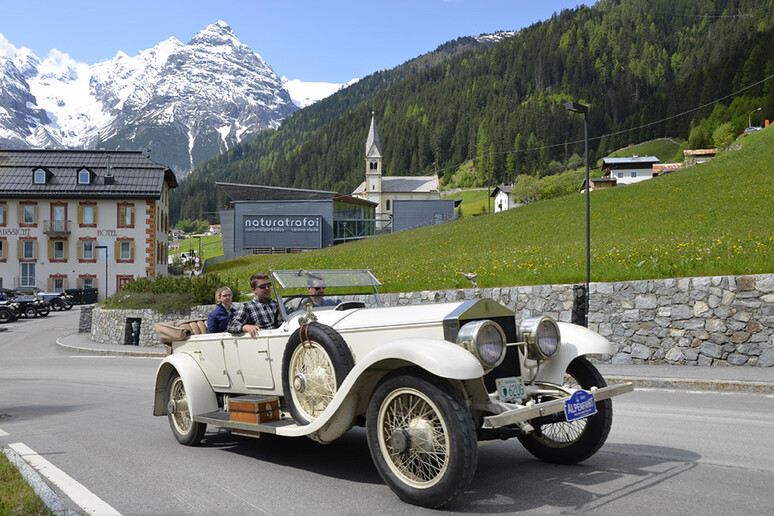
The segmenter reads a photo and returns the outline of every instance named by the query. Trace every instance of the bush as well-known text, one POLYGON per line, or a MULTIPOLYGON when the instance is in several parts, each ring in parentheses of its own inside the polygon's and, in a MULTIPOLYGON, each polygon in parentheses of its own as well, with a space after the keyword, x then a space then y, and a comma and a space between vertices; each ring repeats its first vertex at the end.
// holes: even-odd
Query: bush
POLYGON ((232 277, 223 277, 218 274, 205 274, 191 278, 185 277, 160 276, 154 279, 146 278, 139 278, 124 286, 121 292, 110 298, 105 304, 105 308, 154 308, 161 311, 174 311, 200 305, 215 304, 215 291, 222 286, 228 286, 234 294, 234 301, 240 301, 239 281, 232 277))

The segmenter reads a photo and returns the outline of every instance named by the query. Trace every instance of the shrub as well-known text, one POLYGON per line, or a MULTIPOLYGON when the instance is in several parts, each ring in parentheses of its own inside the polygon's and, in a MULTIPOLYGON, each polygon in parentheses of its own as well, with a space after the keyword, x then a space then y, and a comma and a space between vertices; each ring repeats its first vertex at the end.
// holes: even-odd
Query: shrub
POLYGON ((185 277, 160 276, 154 279, 146 278, 139 278, 123 287, 121 292, 110 298, 105 304, 105 308, 153 308, 163 311, 174 311, 198 305, 215 304, 215 291, 222 286, 228 286, 234 294, 234 301, 239 301, 240 296, 239 281, 234 277, 215 274, 205 274, 191 278, 185 277))

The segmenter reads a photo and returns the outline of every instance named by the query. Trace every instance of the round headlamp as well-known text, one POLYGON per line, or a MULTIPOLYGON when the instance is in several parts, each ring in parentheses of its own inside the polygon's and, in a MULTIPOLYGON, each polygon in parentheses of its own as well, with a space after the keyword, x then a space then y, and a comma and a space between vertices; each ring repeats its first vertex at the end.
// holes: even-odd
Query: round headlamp
POLYGON ((489 320, 480 320, 467 323, 460 329, 457 338, 457 344, 463 347, 473 354, 481 363, 485 369, 491 369, 499 365, 505 357, 506 347, 506 339, 503 329, 496 323, 489 320))
POLYGON ((561 338, 559 328, 557 322, 551 317, 543 316, 524 319, 519 328, 519 340, 527 344, 527 357, 534 360, 543 360, 550 359, 558 353, 561 343, 561 338))

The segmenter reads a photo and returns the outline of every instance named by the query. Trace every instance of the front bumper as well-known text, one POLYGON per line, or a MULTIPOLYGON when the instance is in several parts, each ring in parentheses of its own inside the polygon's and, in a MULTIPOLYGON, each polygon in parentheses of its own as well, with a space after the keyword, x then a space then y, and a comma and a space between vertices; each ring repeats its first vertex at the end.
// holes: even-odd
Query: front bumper
MULTIPOLYGON (((540 417, 563 412, 568 397, 522 407, 504 412, 494 415, 485 417, 483 423, 483 428, 498 428, 518 423, 528 421, 540 417)), ((595 399, 597 401, 605 400, 618 395, 633 391, 634 387, 632 383, 626 383, 608 386, 601 388, 593 387, 589 390, 594 393, 595 399)))

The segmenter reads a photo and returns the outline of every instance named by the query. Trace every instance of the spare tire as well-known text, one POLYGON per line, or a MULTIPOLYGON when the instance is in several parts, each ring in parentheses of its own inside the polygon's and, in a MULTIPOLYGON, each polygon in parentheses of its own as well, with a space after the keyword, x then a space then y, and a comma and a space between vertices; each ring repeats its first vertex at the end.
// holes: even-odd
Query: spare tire
POLYGON ((282 382, 285 401, 296 424, 305 425, 317 419, 329 404, 349 372, 354 366, 354 359, 348 346, 339 333, 331 327, 315 322, 302 326, 291 335, 284 351, 282 363, 282 382))

